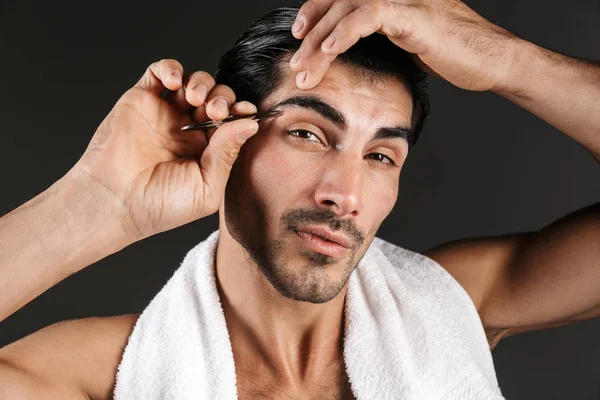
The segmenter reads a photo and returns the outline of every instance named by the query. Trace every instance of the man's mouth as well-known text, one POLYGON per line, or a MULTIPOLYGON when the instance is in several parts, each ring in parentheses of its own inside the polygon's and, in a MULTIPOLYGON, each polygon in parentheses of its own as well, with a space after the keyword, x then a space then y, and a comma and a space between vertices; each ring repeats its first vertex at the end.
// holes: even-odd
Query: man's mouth
POLYGON ((337 258, 342 257, 352 248, 351 243, 344 235, 334 234, 321 228, 313 227, 302 227, 294 229, 294 231, 303 242, 303 245, 309 250, 337 258))

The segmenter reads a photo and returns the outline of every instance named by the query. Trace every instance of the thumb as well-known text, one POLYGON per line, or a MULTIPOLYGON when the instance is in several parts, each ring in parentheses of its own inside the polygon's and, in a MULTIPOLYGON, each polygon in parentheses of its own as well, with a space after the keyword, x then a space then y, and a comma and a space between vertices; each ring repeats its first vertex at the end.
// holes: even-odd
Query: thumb
POLYGON ((230 172, 244 142, 256 133, 259 127, 258 122, 250 119, 240 119, 240 120, 229 122, 224 124, 213 133, 207 146, 203 152, 200 161, 200 166, 204 182, 204 192, 205 204, 210 204, 217 208, 220 206, 230 172))

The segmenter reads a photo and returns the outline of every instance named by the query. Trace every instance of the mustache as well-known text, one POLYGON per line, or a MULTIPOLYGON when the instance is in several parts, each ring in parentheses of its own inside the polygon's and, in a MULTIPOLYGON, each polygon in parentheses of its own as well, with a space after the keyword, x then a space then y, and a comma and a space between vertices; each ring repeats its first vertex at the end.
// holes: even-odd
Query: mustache
POLYGON ((364 242, 365 236, 352 219, 338 219, 334 213, 325 209, 294 209, 286 212, 282 218, 283 224, 292 231, 295 227, 305 225, 326 225, 333 232, 341 231, 347 235, 355 244, 360 245, 364 242))

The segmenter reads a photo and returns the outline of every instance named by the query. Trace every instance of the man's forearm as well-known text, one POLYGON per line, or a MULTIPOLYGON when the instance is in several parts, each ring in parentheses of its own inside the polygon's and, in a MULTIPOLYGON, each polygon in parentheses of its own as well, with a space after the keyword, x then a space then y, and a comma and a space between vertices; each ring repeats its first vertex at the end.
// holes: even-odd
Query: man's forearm
POLYGON ((120 223, 118 212, 119 206, 108 193, 102 193, 103 189, 68 174, 44 192, 8 214, 0 218, 0 322, 46 290, 70 275, 130 244, 120 223))
POLYGON ((565 56, 540 47, 524 40, 519 40, 516 47, 514 67, 508 73, 505 82, 495 92, 516 103, 546 121, 584 146, 600 161, 600 64, 565 56))

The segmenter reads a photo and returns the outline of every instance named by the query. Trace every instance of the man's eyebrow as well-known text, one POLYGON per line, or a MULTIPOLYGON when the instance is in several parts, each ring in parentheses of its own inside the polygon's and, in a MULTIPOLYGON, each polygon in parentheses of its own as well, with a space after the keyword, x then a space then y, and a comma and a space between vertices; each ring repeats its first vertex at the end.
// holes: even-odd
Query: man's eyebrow
MULTIPOLYGON (((285 106, 294 106, 313 110, 325 118, 332 122, 339 128, 344 131, 347 127, 347 120, 342 112, 327 103, 322 99, 314 95, 294 95, 274 105, 271 109, 276 109, 285 106)), ((401 138, 407 141, 410 148, 414 142, 414 133, 411 127, 402 125, 394 127, 380 127, 373 136, 371 140, 394 138, 401 138)))
POLYGON ((296 95, 283 100, 272 107, 272 109, 285 106, 295 106, 310 109, 318 113, 335 124, 339 128, 343 130, 347 129, 347 122, 345 116, 340 111, 328 104, 319 97, 312 95, 296 95))
POLYGON ((401 138, 407 141, 410 150, 414 142, 414 132, 412 128, 405 126, 398 126, 396 127, 380 127, 373 136, 371 140, 385 139, 390 138, 401 138))

